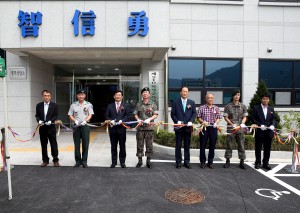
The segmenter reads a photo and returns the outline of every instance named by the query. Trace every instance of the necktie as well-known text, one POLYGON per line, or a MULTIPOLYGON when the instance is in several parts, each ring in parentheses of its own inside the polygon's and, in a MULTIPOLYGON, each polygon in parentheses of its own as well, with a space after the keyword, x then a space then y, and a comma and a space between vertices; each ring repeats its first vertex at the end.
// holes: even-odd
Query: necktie
POLYGON ((184 113, 186 109, 186 102, 187 101, 183 100, 183 109, 184 113))
POLYGON ((44 108, 44 119, 46 122, 46 117, 48 110, 49 104, 47 103, 45 103, 44 108))
POLYGON ((117 113, 119 113, 120 104, 121 103, 117 102, 117 113))

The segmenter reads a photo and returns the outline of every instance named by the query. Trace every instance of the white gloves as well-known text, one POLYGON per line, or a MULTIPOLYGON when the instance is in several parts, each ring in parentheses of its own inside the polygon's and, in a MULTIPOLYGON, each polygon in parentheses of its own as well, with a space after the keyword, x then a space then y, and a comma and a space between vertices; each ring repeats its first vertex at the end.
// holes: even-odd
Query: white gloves
POLYGON ((110 120, 110 124, 114 126, 116 125, 116 124, 115 120, 110 120))
POLYGON ((233 124, 232 126, 234 129, 237 125, 238 124, 233 124))
POLYGON ((267 129, 265 125, 261 125, 260 127, 262 131, 265 131, 267 129))
POLYGON ((75 124, 78 125, 79 125, 79 121, 77 120, 75 120, 75 124))
POLYGON ((145 122, 142 123, 149 124, 151 120, 151 119, 149 118, 143 121, 145 122))
POLYGON ((84 122, 80 122, 82 123, 79 125, 84 126, 88 123, 86 121, 82 121, 84 122))
POLYGON ((117 125, 121 125, 122 124, 122 120, 120 120, 115 124, 117 125))
POLYGON ((192 122, 188 122, 187 125, 188 126, 192 126, 192 122))
POLYGON ((45 123, 47 126, 51 125, 51 121, 49 121, 45 123))
POLYGON ((269 129, 273 131, 275 128, 272 124, 269 128, 269 129))
POLYGON ((42 126, 44 125, 43 121, 39 120, 38 124, 42 126))
POLYGON ((137 122, 139 123, 143 120, 138 119, 137 118, 137 122))
POLYGON ((213 124, 213 128, 217 128, 217 125, 219 124, 215 123, 213 124))
POLYGON ((177 124, 182 124, 182 122, 180 121, 178 121, 177 124))
POLYGON ((246 128, 246 126, 243 122, 240 126, 242 128, 246 128))

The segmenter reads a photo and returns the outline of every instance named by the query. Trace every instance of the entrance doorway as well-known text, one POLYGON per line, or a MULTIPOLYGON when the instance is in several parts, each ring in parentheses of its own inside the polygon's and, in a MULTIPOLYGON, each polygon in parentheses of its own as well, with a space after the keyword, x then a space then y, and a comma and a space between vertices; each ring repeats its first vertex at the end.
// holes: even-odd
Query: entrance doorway
MULTIPOLYGON (((87 93, 86 100, 90 102, 93 105, 94 115, 91 120, 91 123, 99 123, 105 121, 105 115, 106 109, 108 104, 114 102, 113 96, 115 91, 119 89, 123 91, 123 101, 129 104, 132 113, 140 97, 139 95, 140 87, 140 76, 118 76, 117 78, 113 76, 107 76, 105 77, 76 77, 72 78, 68 77, 60 77, 55 79, 56 97, 56 102, 59 106, 59 112, 58 119, 65 123, 70 123, 68 115, 68 111, 71 104, 76 101, 76 91, 80 89, 84 89, 87 93)), ((128 120, 134 120, 133 113, 128 120)))

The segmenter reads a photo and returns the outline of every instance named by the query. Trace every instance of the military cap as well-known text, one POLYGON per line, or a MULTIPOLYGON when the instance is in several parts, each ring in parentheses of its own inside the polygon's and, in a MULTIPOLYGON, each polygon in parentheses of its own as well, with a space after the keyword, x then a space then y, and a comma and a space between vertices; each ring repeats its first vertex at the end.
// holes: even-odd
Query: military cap
POLYGON ((240 91, 239 89, 234 89, 232 92, 232 97, 236 95, 236 94, 241 92, 240 91))
POLYGON ((77 90, 76 94, 78 94, 82 93, 86 94, 86 91, 84 89, 81 89, 77 90))
POLYGON ((141 95, 144 91, 148 91, 150 94, 150 89, 148 87, 144 87, 141 91, 141 95))

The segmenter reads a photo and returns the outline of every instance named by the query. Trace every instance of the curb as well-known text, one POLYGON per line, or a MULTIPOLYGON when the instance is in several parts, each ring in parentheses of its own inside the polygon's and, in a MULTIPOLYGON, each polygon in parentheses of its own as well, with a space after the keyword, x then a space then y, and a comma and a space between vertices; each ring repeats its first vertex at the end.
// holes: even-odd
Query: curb
MULTIPOLYGON (((273 162, 291 162, 292 160, 292 154, 294 154, 290 151, 271 151, 270 163, 273 162)), ((154 150, 160 153, 168 155, 171 155, 175 156, 175 149, 176 148, 163 146, 156 143, 153 143, 154 150)), ((246 158, 248 158, 244 161, 248 161, 255 160, 255 151, 253 150, 246 150, 246 158)), ((225 152, 225 149, 216 149, 215 152, 215 158, 219 158, 223 160, 225 160, 224 156, 225 152)), ((199 149, 190 149, 190 156, 192 157, 199 158, 199 153, 200 153, 199 149)), ((237 150, 233 150, 232 154, 232 158, 238 160, 238 154, 237 150)), ((206 153, 208 153, 208 149, 206 149, 206 153)), ((182 152, 183 154, 183 150, 182 148, 182 152)))

